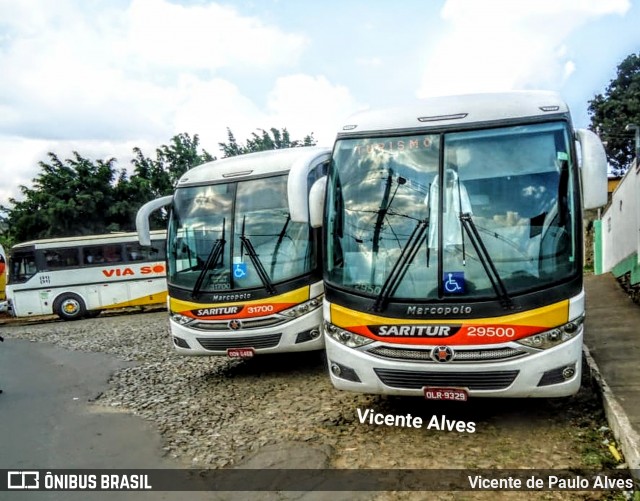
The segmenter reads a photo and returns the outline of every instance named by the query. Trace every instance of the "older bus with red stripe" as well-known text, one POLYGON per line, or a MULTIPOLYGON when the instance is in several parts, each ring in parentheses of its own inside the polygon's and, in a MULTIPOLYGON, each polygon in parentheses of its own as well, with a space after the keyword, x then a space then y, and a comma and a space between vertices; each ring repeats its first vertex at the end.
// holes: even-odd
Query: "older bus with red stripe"
POLYGON ((584 311, 582 209, 602 206, 606 201, 606 161, 601 141, 590 131, 573 129, 568 108, 558 96, 544 91, 431 98, 407 108, 367 112, 351 117, 337 135, 328 176, 318 181, 310 201, 311 221, 324 225, 325 339, 331 379, 336 388, 362 393, 421 395, 429 399, 465 400, 469 397, 554 397, 574 394, 580 386, 584 311), (582 164, 578 167, 577 143, 582 164))
POLYGON ((7 295, 9 312, 15 316, 20 317, 54 314, 65 320, 74 320, 98 315, 102 310, 145 306, 165 303, 167 294, 165 260, 165 231, 155 231, 150 236, 148 245, 141 246, 135 233, 119 233, 38 240, 21 243, 12 248, 9 257, 7 295))
POLYGON ((255 153, 218 160, 193 168, 182 176, 173 195, 149 202, 138 212, 137 225, 141 243, 147 242, 150 213, 165 206, 170 205, 168 232, 168 302, 172 343, 178 353, 186 355, 219 355, 244 358, 263 353, 292 352, 322 349, 324 345, 321 334, 323 285, 320 270, 317 233, 309 226, 307 210, 309 187, 326 172, 331 150, 317 147, 303 147, 255 153), (302 208, 299 213, 291 213, 290 204, 302 208), (293 166, 297 176, 289 174, 293 166))

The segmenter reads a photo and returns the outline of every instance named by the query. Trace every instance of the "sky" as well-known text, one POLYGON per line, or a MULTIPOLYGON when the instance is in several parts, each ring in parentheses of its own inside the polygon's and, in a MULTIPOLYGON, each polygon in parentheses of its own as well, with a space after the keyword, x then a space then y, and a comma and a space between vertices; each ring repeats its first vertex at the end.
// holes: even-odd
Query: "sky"
POLYGON ((241 143, 258 129, 287 128, 295 140, 312 132, 320 145, 331 145, 339 128, 351 113, 437 95, 510 90, 542 89, 558 91, 571 108, 575 127, 589 126, 588 101, 604 91, 616 74, 616 67, 627 55, 640 52, 640 0, 253 0, 241 1, 167 0, 0 0, 0 205, 10 205, 9 198, 21 199, 19 185, 30 187, 49 151, 62 159, 71 158, 74 151, 91 160, 117 158, 117 167, 130 170, 134 146, 148 156, 178 133, 198 134, 202 147, 220 157, 218 143, 227 140, 227 127, 241 143))

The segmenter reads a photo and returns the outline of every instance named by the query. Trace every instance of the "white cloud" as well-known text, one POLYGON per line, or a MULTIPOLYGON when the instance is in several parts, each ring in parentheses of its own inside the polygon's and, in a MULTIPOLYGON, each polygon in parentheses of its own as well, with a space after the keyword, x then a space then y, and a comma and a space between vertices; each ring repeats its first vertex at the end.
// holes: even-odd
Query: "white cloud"
POLYGON ((239 141, 248 136, 254 129, 265 121, 265 114, 231 82, 222 79, 202 80, 195 77, 185 76, 180 81, 176 94, 175 116, 174 121, 176 132, 198 133, 204 147, 215 156, 218 152, 218 142, 227 140, 227 126, 231 130, 239 141))
POLYGON ((233 9, 215 4, 184 6, 173 4, 165 0, 133 0, 127 10, 119 10, 103 5, 98 12, 84 12, 78 2, 2 2, 3 19, 5 36, 0 47, 0 66, 3 76, 0 82, 0 93, 4 98, 0 120, 0 131, 36 137, 99 137, 103 135, 129 137, 133 134, 156 135, 165 132, 171 99, 179 74, 230 67, 246 69, 285 66, 297 61, 306 44, 306 39, 299 35, 285 33, 254 18, 241 16, 233 9))
POLYGON ((75 150, 85 158, 93 160, 107 160, 114 157, 118 160, 116 166, 118 170, 122 168, 131 169, 130 161, 133 157, 133 150, 135 146, 140 147, 145 154, 153 155, 158 142, 141 140, 130 141, 88 140, 48 140, 3 136, 0 139, 0 167, 2 174, 0 181, 0 204, 6 205, 9 198, 23 199, 18 186, 32 187, 32 181, 40 172, 39 162, 49 163, 48 152, 53 152, 63 161, 72 157, 75 150))
POLYGON ((296 139, 312 132, 320 145, 331 145, 335 138, 338 126, 342 120, 362 107, 351 94, 347 87, 333 84, 323 76, 313 76, 302 74, 297 74, 277 79, 275 86, 269 94, 267 106, 269 113, 269 118, 275 125, 284 124, 296 139))
POLYGON ((375 57, 361 57, 356 59, 356 64, 363 67, 370 68, 379 68, 383 66, 383 62, 381 58, 373 56, 375 57))
POLYGON ((232 8, 212 3, 200 5, 183 6, 163 0, 133 0, 126 17, 124 52, 134 56, 132 60, 139 64, 166 68, 215 69, 227 66, 239 66, 250 65, 254 67, 285 66, 298 59, 307 44, 307 40, 303 35, 285 33, 275 28, 266 25, 256 18, 243 16, 232 8))
POLYGON ((226 125, 239 135, 248 134, 265 115, 234 85, 221 79, 217 74, 222 68, 256 75, 296 65, 308 42, 304 36, 284 31, 255 17, 245 16, 234 8, 213 3, 180 5, 166 0, 133 0, 127 4, 108 2, 21 0, 0 0, 0 150, 0 203, 6 203, 9 196, 18 196, 18 184, 28 184, 38 171, 37 161, 46 160, 46 152, 51 151, 66 159, 74 148, 89 158, 99 158, 104 154, 118 157, 121 166, 128 167, 132 146, 140 146, 148 155, 180 131, 215 138, 207 146, 211 153, 217 154, 217 142, 226 140, 226 125), (16 166, 21 166, 21 177, 15 176, 16 166))
POLYGON ((531 88, 558 88, 576 69, 569 52, 562 42, 577 28, 587 22, 602 16, 612 14, 624 14, 630 7, 630 0, 614 0, 607 2, 596 0, 540 0, 526 3, 507 0, 447 0, 441 11, 441 17, 450 27, 436 43, 429 55, 421 84, 417 92, 419 97, 470 92, 479 92, 531 88))

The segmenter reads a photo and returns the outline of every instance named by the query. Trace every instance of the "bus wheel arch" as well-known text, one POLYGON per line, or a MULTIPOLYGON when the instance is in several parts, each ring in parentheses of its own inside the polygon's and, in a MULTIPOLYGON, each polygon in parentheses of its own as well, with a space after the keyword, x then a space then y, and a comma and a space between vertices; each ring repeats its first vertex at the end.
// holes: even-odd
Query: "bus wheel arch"
POLYGON ((53 307, 53 312, 64 320, 75 320, 84 317, 86 313, 86 306, 84 300, 78 295, 74 293, 63 293, 54 300, 53 307))

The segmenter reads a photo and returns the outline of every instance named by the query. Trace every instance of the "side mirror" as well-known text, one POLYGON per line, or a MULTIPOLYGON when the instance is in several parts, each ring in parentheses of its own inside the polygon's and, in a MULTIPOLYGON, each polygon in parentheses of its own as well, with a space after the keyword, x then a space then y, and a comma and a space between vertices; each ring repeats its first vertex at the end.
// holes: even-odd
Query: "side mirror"
POLYGON ((311 188, 309 195, 309 220, 311 227, 318 228, 323 226, 323 218, 325 199, 327 179, 327 176, 323 176, 315 182, 311 188))
POLYGON ((139 243, 144 246, 148 246, 151 245, 149 220, 151 213, 163 207, 172 203, 173 197, 174 196, 170 195, 169 196, 161 197, 146 203, 139 209, 136 215, 136 228, 137 230, 139 243))
POLYGON ((303 155, 291 166, 288 177, 287 192, 289 211, 292 222, 303 223, 308 223, 310 218, 309 207, 310 202, 308 193, 309 175, 316 168, 329 160, 331 152, 329 148, 312 148, 307 156, 303 155))
POLYGON ((582 162, 581 169, 581 175, 583 198, 583 207, 586 209, 592 209, 603 207, 607 202, 607 160, 604 148, 600 139, 595 133, 585 129, 578 129, 576 135, 580 146, 582 162))

